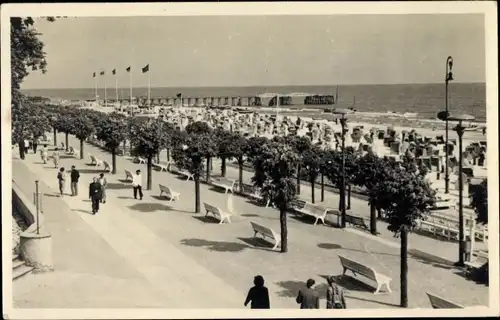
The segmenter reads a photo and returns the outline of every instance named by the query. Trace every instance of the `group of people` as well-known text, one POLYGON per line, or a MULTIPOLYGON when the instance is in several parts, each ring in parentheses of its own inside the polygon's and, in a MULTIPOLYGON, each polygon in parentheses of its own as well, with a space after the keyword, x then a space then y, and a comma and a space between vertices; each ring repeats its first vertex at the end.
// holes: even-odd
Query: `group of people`
MULTIPOLYGON (((270 309, 270 301, 268 288, 264 286, 265 281, 261 275, 254 276, 254 285, 248 292, 244 305, 246 306, 250 303, 251 309, 270 309)), ((295 301, 299 304, 301 309, 320 309, 319 295, 317 291, 314 287, 315 283, 315 279, 308 279, 306 283, 306 287, 300 290, 299 291, 295 301)), ((331 276, 327 278, 328 287, 326 293, 326 309, 346 309, 346 302, 343 288, 338 285, 335 281, 335 277, 331 276)))

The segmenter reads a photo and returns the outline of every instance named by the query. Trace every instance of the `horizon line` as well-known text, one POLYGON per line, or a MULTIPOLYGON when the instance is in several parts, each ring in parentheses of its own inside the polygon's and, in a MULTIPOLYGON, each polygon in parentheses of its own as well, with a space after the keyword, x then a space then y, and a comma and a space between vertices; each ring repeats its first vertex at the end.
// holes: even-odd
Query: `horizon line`
MULTIPOLYGON (((248 88, 271 87, 311 87, 330 86, 334 87, 339 86, 379 86, 402 85, 417 85, 444 84, 444 80, 443 82, 431 82, 423 83, 425 82, 407 83, 389 83, 371 84, 367 83, 361 84, 321 84, 283 85, 249 85, 233 86, 227 85, 205 86, 167 86, 169 85, 161 86, 151 86, 151 88, 219 88, 248 88)), ((20 90, 64 90, 87 89, 91 89, 95 90, 95 87, 67 87, 63 88, 21 88, 20 90)), ((482 81, 461 82, 455 81, 451 83, 458 84, 486 84, 486 81, 482 81)), ((146 86, 135 86, 132 88, 149 88, 146 86)), ((129 88, 129 86, 119 86, 119 88, 129 88)), ((114 87, 111 87, 107 89, 114 89, 114 87)))

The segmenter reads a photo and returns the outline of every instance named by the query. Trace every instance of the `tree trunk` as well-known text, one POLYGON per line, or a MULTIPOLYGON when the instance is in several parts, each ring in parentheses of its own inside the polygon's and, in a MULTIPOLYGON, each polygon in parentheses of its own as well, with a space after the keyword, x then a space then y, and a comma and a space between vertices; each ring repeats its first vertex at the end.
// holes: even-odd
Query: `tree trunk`
POLYGON ((370 199, 370 205, 369 203, 370 209, 370 231, 373 235, 377 235, 377 226, 376 207, 374 203, 373 204, 374 200, 372 199, 370 199))
POLYGON ((312 176, 310 180, 311 188, 311 200, 314 205, 315 202, 315 180, 312 176))
POLYGON ((24 160, 25 158, 25 152, 24 139, 19 139, 18 145, 19 147, 19 151, 20 159, 24 160))
POLYGON ((347 186, 347 209, 350 210, 351 208, 351 186, 349 183, 347 186))
POLYGON ((57 132, 56 128, 53 128, 53 134, 54 146, 58 147, 57 146, 57 132))
POLYGON ((287 248, 287 214, 286 209, 280 208, 280 217, 281 237, 281 253, 285 253, 288 251, 287 248))
POLYGON ((152 190, 152 161, 153 155, 149 154, 147 157, 147 186, 146 190, 152 190))
POLYGON ((159 165, 160 163, 160 151, 161 153, 160 149, 156 155, 156 161, 159 165))
POLYGON ((243 191, 243 158, 241 157, 238 158, 239 172, 239 192, 242 193, 243 191))
POLYGON ((196 174, 194 175, 195 185, 195 213, 200 213, 200 178, 198 174, 196 174))
POLYGON ((407 252, 408 240, 408 231, 406 226, 403 226, 401 230, 401 236, 400 234, 401 239, 400 258, 400 268, 401 266, 400 275, 400 305, 403 309, 408 307, 408 288, 407 284, 408 268, 407 252))
POLYGON ((210 177, 211 161, 211 157, 206 157, 206 183, 208 184, 210 181, 210 177))
POLYGON ((324 175, 325 174, 321 173, 321 202, 325 201, 324 200, 324 175))
POLYGON ((68 147, 69 141, 69 134, 67 131, 65 134, 65 151, 68 151, 69 149, 69 145, 68 147))
POLYGON ((167 148, 167 161, 170 161, 170 150, 171 149, 167 148))
POLYGON ((221 176, 224 177, 226 176, 226 159, 225 157, 221 157, 221 176))
POLYGON ((127 155, 126 154, 126 140, 124 140, 123 143, 123 156, 127 155))
POLYGON ((111 150, 112 160, 112 169, 111 173, 114 174, 116 174, 116 148, 112 148, 111 150))
POLYGON ((83 161, 84 157, 84 139, 80 139, 80 159, 82 159, 83 161))
POLYGON ((301 166, 302 165, 298 164, 297 169, 297 179, 296 183, 297 185, 297 195, 300 195, 300 176, 301 166))

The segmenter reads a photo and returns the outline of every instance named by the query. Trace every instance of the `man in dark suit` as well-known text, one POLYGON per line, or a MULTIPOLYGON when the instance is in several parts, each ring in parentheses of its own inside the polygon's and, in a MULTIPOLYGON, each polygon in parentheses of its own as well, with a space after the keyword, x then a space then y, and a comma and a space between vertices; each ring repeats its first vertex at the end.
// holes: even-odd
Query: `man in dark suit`
POLYGON ((298 297, 297 295, 296 302, 301 305, 300 306, 301 309, 318 309, 320 308, 319 303, 319 296, 317 292, 312 288, 316 282, 312 279, 308 279, 306 284, 306 288, 304 289, 299 290, 298 297))
POLYGON ((100 183, 99 182, 97 177, 94 177, 93 181, 89 186, 89 197, 92 202, 92 213, 95 215, 99 210, 99 204, 101 199, 102 191, 102 187, 100 183))

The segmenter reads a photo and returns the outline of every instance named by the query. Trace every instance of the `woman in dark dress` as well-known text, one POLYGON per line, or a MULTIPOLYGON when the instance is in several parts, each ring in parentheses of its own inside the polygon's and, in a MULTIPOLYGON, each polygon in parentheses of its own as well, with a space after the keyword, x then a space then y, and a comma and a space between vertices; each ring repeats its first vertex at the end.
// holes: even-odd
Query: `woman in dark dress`
POLYGON ((264 286, 264 278, 260 275, 254 276, 254 286, 249 291, 246 299, 244 304, 246 307, 248 303, 251 302, 251 309, 270 309, 270 304, 268 288, 264 286))

